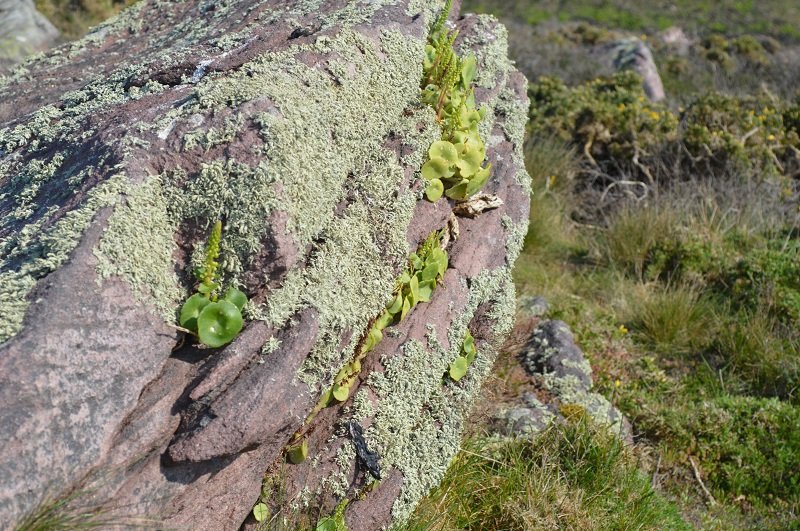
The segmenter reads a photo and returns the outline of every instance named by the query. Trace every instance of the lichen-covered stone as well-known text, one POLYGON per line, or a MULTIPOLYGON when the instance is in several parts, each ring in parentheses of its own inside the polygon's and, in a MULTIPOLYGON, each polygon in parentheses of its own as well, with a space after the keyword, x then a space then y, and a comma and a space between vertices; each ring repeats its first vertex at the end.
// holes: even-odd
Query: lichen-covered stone
MULTIPOLYGON (((12 525, 46 501, 81 487, 78 503, 112 513, 121 523, 140 516, 170 528, 227 529, 239 527, 260 495, 263 475, 282 461, 284 446, 303 423, 339 369, 351 359, 371 321, 382 311, 408 255, 431 232, 445 227, 453 204, 421 201, 423 185, 418 173, 428 146, 442 134, 432 111, 418 102, 423 50, 429 22, 441 1, 235 0, 222 3, 143 0, 78 41, 25 62, 0 81, 0 384, 6 406, 0 417, 0 519, 12 525), (218 219, 223 222, 220 267, 223 284, 240 286, 249 296, 244 331, 220 351, 199 347, 172 326, 182 299, 194 289, 193 268, 202 262, 208 230, 218 219), (21 441, 44 441, 34 452, 24 452, 21 441)), ((527 228, 529 181, 520 154, 526 105, 524 80, 508 62, 503 28, 487 17, 462 19, 461 49, 474 51, 485 71, 475 98, 489 109, 485 124, 493 173, 486 190, 503 198, 503 207, 460 222, 460 238, 449 245, 450 268, 431 302, 417 306, 365 361, 353 401, 315 416, 309 442, 313 457, 283 476, 296 501, 317 499, 328 510, 352 491, 355 454, 336 417, 344 408, 363 422, 366 444, 380 454, 386 479, 374 491, 381 503, 349 505, 346 518, 353 529, 404 521, 422 495, 439 480, 458 447, 465 416, 513 319, 514 293, 510 272, 527 228), (442 385, 442 376, 470 329, 480 353, 463 380, 442 385)))
POLYGON ((575 342, 572 332, 562 320, 546 320, 539 324, 533 332, 527 348, 522 354, 522 362, 526 370, 533 375, 541 376, 545 387, 557 400, 563 406, 579 406, 598 423, 609 426, 611 431, 625 438, 630 437, 630 428, 621 412, 600 394, 592 391, 593 382, 591 366, 581 350, 575 342))

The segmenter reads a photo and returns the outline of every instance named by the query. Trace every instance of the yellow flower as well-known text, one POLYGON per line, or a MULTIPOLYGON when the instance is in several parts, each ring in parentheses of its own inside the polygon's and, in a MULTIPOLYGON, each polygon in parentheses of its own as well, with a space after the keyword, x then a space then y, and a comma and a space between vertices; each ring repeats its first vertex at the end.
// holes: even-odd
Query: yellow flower
POLYGON ((622 383, 619 379, 616 379, 614 384, 616 388, 617 388, 621 387, 622 383))
POLYGON ((630 331, 624 325, 620 325, 618 329, 621 334, 624 335, 628 333, 630 331))
POLYGON ((768 135, 767 140, 770 141, 770 142, 775 140, 775 136, 773 134, 769 134, 771 135, 768 135))
POLYGON ((620 103, 618 106, 618 110, 620 111, 624 111, 626 107, 624 103, 620 103))
POLYGON ((651 119, 655 121, 659 120, 660 119, 660 115, 658 112, 654 111, 653 110, 650 114, 651 119))

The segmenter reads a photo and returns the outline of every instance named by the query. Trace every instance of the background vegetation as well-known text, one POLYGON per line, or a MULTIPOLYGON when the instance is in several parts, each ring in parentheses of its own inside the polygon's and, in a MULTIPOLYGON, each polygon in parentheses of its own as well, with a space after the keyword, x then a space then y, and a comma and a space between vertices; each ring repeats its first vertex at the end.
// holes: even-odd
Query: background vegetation
POLYGON ((75 39, 85 34, 87 30, 119 12, 123 8, 134 3, 136 0, 34 0, 37 9, 51 21, 60 31, 64 39, 69 40, 75 39))
POLYGON ((534 180, 530 229, 514 276, 521 294, 544 295, 550 303, 549 317, 563 319, 572 327, 591 361, 599 390, 623 411, 632 424, 635 444, 623 447, 584 421, 553 427, 532 442, 467 439, 445 482, 419 510, 413 528, 582 529, 678 529, 688 526, 705 529, 800 529, 800 243, 798 212, 800 101, 798 92, 800 7, 788 2, 645 2, 580 0, 575 2, 466 2, 465 9, 493 12, 509 25, 513 58, 529 77, 531 105, 525 161, 534 180), (669 98, 658 104, 648 101, 635 74, 615 72, 601 54, 615 40, 636 35, 652 47, 669 98), (677 23, 689 37, 681 51, 660 40, 659 32, 677 23), (587 440, 594 456, 605 456, 600 463, 587 458, 587 440), (597 474, 607 481, 583 480, 597 474))

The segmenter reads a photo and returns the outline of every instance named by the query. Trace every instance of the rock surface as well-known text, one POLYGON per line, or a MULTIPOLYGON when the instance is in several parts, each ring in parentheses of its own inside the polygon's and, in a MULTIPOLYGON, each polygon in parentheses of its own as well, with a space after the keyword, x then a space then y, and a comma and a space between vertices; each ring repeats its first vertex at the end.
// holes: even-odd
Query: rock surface
POLYGON ((32 0, 0 0, 0 74, 7 72, 10 68, 30 54, 47 49, 55 43, 59 35, 58 30, 42 15, 37 11, 32 0))
POLYGON ((485 190, 503 203, 472 218, 459 218, 447 249, 450 266, 430 303, 419 304, 366 358, 350 399, 303 423, 340 368, 350 361, 371 321, 383 310, 409 254, 433 231, 447 227, 455 205, 443 199, 433 205, 423 199, 419 171, 430 143, 441 135, 432 111, 418 102, 426 32, 438 5, 412 0, 370 2, 253 0, 169 3, 144 0, 74 43, 22 64, 0 82, 0 492, 0 521, 12 527, 49 501, 67 498, 123 525, 130 521, 158 528, 238 529, 259 498, 283 513, 327 514, 367 482, 346 427, 351 419, 362 425, 366 445, 379 455, 383 480, 346 508, 349 529, 372 529, 407 518, 419 498, 440 480, 458 445, 466 414, 514 318, 514 291, 510 273, 527 227, 529 183, 521 152, 527 105, 524 80, 507 58, 505 29, 486 15, 453 20, 461 32, 455 48, 478 57, 475 99, 488 109, 480 128, 494 169, 485 190), (193 288, 191 270, 200 261, 209 227, 223 219, 221 267, 225 283, 239 285, 249 297, 244 331, 230 344, 217 350, 194 345, 173 327, 177 309, 193 288), (442 378, 469 329, 480 353, 458 384, 442 378), (301 465, 287 465, 283 449, 298 430, 305 432, 310 458, 301 465))
POLYGON ((631 69, 642 77, 642 84, 646 95, 650 101, 662 101, 665 97, 664 87, 651 51, 647 44, 638 38, 634 37, 613 42, 608 46, 614 67, 618 70, 631 69))
POLYGON ((587 415, 600 425, 608 426, 611 431, 627 441, 632 441, 632 432, 628 422, 619 410, 600 394, 593 391, 592 369, 569 328, 563 321, 544 319, 539 311, 548 306, 542 297, 522 296, 516 329, 530 328, 525 341, 517 347, 509 346, 508 351, 518 353, 513 367, 506 367, 504 372, 509 373, 507 386, 516 390, 514 395, 497 400, 490 415, 493 431, 502 435, 516 437, 528 437, 534 435, 556 422, 564 422, 566 417, 578 413, 587 415), (514 374, 515 370, 524 374, 514 374))

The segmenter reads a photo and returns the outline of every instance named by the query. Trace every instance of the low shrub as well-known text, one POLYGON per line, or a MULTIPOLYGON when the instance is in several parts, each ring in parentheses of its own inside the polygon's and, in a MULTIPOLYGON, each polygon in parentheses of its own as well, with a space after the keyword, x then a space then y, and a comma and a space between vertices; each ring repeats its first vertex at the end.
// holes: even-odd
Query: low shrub
POLYGON ((601 183, 632 177, 652 184, 654 178, 666 181, 681 175, 738 173, 755 176, 794 175, 800 167, 800 138, 798 134, 799 106, 774 101, 767 96, 736 97, 713 92, 699 96, 678 115, 666 106, 647 101, 637 75, 632 72, 621 72, 608 79, 599 79, 571 88, 555 78, 542 78, 529 89, 531 104, 529 130, 533 136, 554 136, 577 147, 589 164, 582 177, 595 183, 598 172, 606 177, 601 183))

